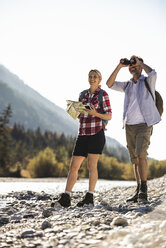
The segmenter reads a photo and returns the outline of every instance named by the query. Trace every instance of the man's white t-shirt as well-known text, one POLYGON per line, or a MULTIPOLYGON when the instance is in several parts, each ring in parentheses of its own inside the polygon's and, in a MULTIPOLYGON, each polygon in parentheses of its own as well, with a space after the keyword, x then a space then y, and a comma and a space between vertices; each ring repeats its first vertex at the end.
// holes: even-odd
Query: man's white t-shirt
POLYGON ((132 92, 130 96, 129 104, 127 112, 127 117, 126 124, 131 125, 139 124, 141 123, 145 123, 145 120, 140 110, 140 109, 137 99, 136 94, 138 86, 138 83, 133 83, 132 88, 132 92))

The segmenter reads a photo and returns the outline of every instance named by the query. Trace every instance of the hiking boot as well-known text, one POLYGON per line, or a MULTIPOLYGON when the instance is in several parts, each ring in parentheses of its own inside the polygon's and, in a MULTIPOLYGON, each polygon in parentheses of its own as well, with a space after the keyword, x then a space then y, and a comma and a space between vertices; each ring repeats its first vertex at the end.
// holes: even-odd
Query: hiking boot
POLYGON ((77 207, 83 207, 85 205, 90 205, 94 206, 93 195, 94 194, 92 194, 88 192, 88 194, 87 192, 83 200, 79 202, 78 201, 77 207))
POLYGON ((140 188, 138 196, 138 200, 141 201, 147 201, 147 186, 146 182, 142 182, 140 188))
POLYGON ((138 184, 136 190, 135 189, 135 194, 131 197, 126 200, 126 202, 137 202, 139 193, 140 184, 138 184))
POLYGON ((70 195, 66 193, 62 193, 60 199, 58 201, 54 202, 51 203, 51 207, 58 207, 62 206, 63 207, 67 207, 71 206, 71 200, 70 195))

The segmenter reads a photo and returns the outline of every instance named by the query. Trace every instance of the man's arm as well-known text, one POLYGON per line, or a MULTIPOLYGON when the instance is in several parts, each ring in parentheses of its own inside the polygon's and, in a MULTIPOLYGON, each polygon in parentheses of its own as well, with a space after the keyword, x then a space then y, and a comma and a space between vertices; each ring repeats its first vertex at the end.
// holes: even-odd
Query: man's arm
POLYGON ((124 59, 121 59, 120 62, 113 72, 108 79, 106 83, 106 84, 110 89, 114 83, 118 73, 122 67, 127 67, 127 65, 122 64, 124 59))
POLYGON ((136 57, 135 56, 137 64, 140 64, 142 68, 143 70, 144 68, 144 70, 147 74, 151 72, 152 70, 152 68, 145 64, 136 57))

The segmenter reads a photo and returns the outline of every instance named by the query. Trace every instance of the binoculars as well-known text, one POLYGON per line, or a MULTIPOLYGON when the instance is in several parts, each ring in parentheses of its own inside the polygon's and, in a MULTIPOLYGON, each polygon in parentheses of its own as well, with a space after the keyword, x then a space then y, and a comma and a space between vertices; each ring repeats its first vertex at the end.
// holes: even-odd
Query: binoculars
POLYGON ((131 65, 129 66, 136 64, 136 59, 134 58, 129 60, 125 58, 125 60, 124 58, 122 64, 127 65, 131 65))

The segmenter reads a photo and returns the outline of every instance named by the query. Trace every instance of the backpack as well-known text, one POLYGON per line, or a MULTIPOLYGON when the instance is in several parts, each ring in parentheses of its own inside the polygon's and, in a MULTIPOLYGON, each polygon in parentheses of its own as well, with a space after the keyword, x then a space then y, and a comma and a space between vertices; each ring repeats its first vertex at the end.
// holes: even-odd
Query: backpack
MULTIPOLYGON (((104 90, 100 89, 98 96, 99 101, 100 105, 100 113, 104 114, 102 113, 104 113, 103 106, 103 94, 104 90)), ((87 91, 88 90, 85 90, 81 92, 80 100, 82 101, 87 91)), ((102 121, 103 128, 106 128, 104 127, 108 124, 108 120, 102 120, 102 121)))
MULTIPOLYGON (((157 108, 160 115, 161 116, 162 116, 163 110, 163 100, 159 92, 155 90, 155 103, 157 108)), ((148 81, 147 83, 147 78, 145 78, 145 85, 148 90, 150 93, 154 101, 154 98, 149 86, 148 81)))

